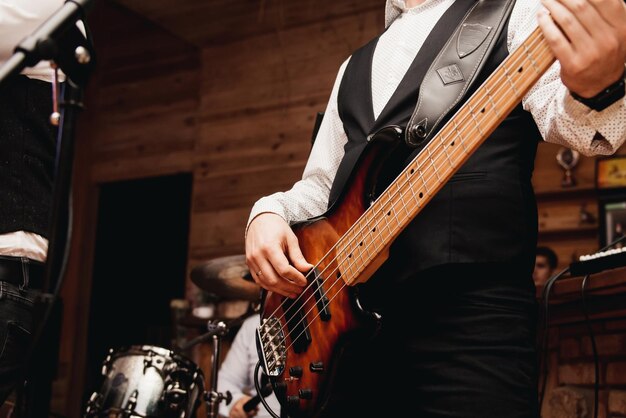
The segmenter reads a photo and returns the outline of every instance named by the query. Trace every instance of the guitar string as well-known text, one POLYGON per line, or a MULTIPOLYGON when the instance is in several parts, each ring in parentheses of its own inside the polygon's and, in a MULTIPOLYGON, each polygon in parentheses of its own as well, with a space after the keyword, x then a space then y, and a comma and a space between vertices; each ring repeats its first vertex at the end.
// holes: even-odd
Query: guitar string
MULTIPOLYGON (((501 90, 500 85, 495 93, 490 93, 487 88, 487 93, 482 96, 484 97, 476 96, 474 97, 477 99, 472 101, 476 101, 475 105, 481 104, 481 106, 476 106, 479 107, 484 107, 482 105, 485 100, 490 101, 491 101, 492 106, 494 106, 494 113, 499 117, 497 114, 495 103, 493 102, 492 97, 501 93, 500 89, 501 90)), ((405 210, 406 210, 406 206, 402 192, 404 188, 407 184, 410 184, 406 181, 405 180, 402 184, 397 186, 397 190, 399 190, 394 194, 388 194, 388 199, 386 203, 385 201, 385 205, 389 203, 393 197, 400 196, 402 200, 402 202, 405 206, 405 210)), ((454 134, 459 135, 459 131, 457 126, 457 129, 452 132, 448 132, 448 138, 442 137, 439 145, 442 145, 447 148, 448 146, 448 141, 445 139, 449 139, 450 135, 450 134, 454 134)), ((502 68, 504 71, 504 75, 511 83, 509 72, 509 68, 505 65, 504 64, 502 68)), ((408 178, 408 173, 405 171, 409 169, 408 168, 407 166, 407 169, 401 173, 398 177, 401 177, 405 173, 408 178)), ((330 286, 329 290, 332 289, 339 279, 338 279, 330 286)), ((476 123, 476 129, 480 132, 479 126, 478 122, 474 122, 476 123)), ((341 289, 332 297, 331 301, 335 297, 340 293, 341 289)), ((521 76, 519 77, 520 81, 524 81, 525 77, 521 76)), ((520 54, 521 55, 517 58, 521 58, 523 60, 527 59, 522 55, 520 54)), ((330 303, 330 301, 325 304, 323 302, 321 303, 327 307, 330 303)), ((397 220, 397 211, 398 210, 394 211, 394 215, 397 220)), ((471 101, 473 100, 471 98, 468 102, 468 105, 472 105, 471 101)), ((413 192, 413 195, 415 199, 414 189, 410 188, 411 192, 413 192)), ((305 315, 311 312, 314 308, 314 307, 310 309, 309 310, 305 315)), ((302 333, 302 332, 295 339, 293 339, 294 343, 302 333)), ((356 262, 355 260, 349 267, 352 267, 356 262)), ((533 66, 536 68, 536 63, 532 62, 533 66)), ((404 219, 410 218, 410 215, 407 215, 404 219)), ((311 299, 313 295, 310 295, 307 301, 311 299)), ((305 319, 306 318, 302 318, 301 321, 296 324, 297 325, 305 319)), ((449 159, 450 155, 446 152, 448 159, 449 159)), ((376 247, 378 247, 379 242, 376 242, 376 247)), ((431 162, 434 161, 431 156, 430 160, 431 162)), ((284 331, 284 328, 281 327, 281 331, 285 332, 284 331)), ((497 76, 495 79, 494 77, 494 82, 497 81, 497 76)), ((415 162, 413 162, 408 166, 410 167, 415 162)), ((474 113, 472 113, 471 112, 471 116, 474 117, 474 113)), ((547 50, 543 52, 549 52, 546 47, 545 49, 547 50)), ((371 225, 368 225, 368 229, 371 228, 371 225)), ((513 66, 517 68, 517 63, 513 66)), ((439 155, 435 157, 443 156, 441 153, 440 155, 439 155)), ((366 248, 370 247, 369 243, 366 247, 366 248)), ((327 281, 329 279, 323 279, 323 281, 327 281)), ((426 161, 422 163, 428 163, 429 161, 426 161)), ((319 314, 317 316, 312 319, 315 320, 319 314)), ((365 228, 361 228, 361 233, 362 231, 365 228)), ((456 154, 456 150, 454 150, 454 154, 456 154)), ((434 176, 432 176, 427 180, 429 180, 434 176)), ((381 224, 379 222, 376 226, 377 226, 381 224)), ((347 283, 341 288, 343 289, 347 283)), ((291 333, 287 333, 289 337, 291 333)), ((383 211, 379 211, 380 213, 385 212, 383 211)), ((306 327, 303 331, 303 332, 306 331, 306 327)), ((389 222, 387 222, 387 227, 389 224, 389 222)), ((399 220, 398 219, 398 224, 400 224, 399 220)), ((289 346, 289 349, 293 344, 289 346)), ((472 112, 475 110, 473 109, 472 108, 472 112)), ((524 75, 525 75, 529 73, 525 73, 524 75)), ((532 57, 529 58, 532 60, 532 57)), ((331 260, 331 262, 333 261, 335 260, 331 260)), ((284 340, 280 343, 284 342, 284 340)), ((432 153, 428 153, 431 154, 432 156, 432 153)), ((371 224, 371 221, 367 221, 370 222, 371 224)), ((323 261, 323 258, 322 260, 319 261, 323 261)), ((467 151, 464 152, 467 153, 467 151)), ((554 57, 549 57, 552 58, 554 57)), ((418 205, 419 207, 419 202, 418 205)), ((389 215, 390 211, 388 214, 389 215)))
MULTIPOLYGON (((440 148, 443 144, 445 155, 444 157, 443 153, 436 156, 434 160, 433 160, 431 151, 429 146, 427 148, 429 151, 430 158, 428 161, 424 161, 422 165, 426 164, 430 162, 432 166, 434 161, 438 160, 440 156, 441 157, 446 158, 450 161, 450 154, 448 154, 447 149, 449 145, 449 141, 447 141, 453 133, 454 134, 459 135, 459 131, 460 130, 456 129, 451 132, 447 132, 448 136, 446 139, 445 135, 440 135, 441 139, 439 144, 435 145, 440 148)), ((397 190, 394 194, 390 194, 387 190, 384 192, 387 196, 387 200, 384 204, 390 203, 392 199, 398 196, 402 199, 402 203, 405 207, 406 212, 406 204, 404 196, 411 194, 409 193, 403 195, 402 192, 406 192, 405 187, 407 184, 411 185, 408 180, 403 180, 403 182, 395 185, 397 190)), ((493 96, 500 94, 502 89, 502 84, 500 84, 495 92, 488 92, 488 88, 486 93, 483 94, 483 97, 477 96, 475 97, 476 105, 481 104, 487 104, 481 102, 487 101, 491 103, 492 109, 497 116, 497 107, 493 101, 493 96)), ((506 62, 504 62, 502 68, 504 71, 503 77, 513 86, 513 82, 512 81, 509 73, 509 69, 506 64, 509 64, 506 62)), ((528 57, 524 57, 524 55, 520 53, 512 62, 512 67, 518 67, 520 58, 523 61, 528 61, 528 57)), ((409 177, 408 168, 415 164, 419 157, 419 155, 405 170, 398 175, 398 179, 403 176, 409 177)), ((345 249, 350 243, 354 244, 358 238, 357 236, 346 243, 345 249)), ((498 75, 498 77, 496 77, 492 80, 494 84, 495 83, 502 80, 502 75, 498 75), (499 76, 500 80, 497 80, 499 76)), ((397 210, 392 210, 396 219, 397 223, 400 224, 400 220, 398 218, 397 210)), ((359 232, 363 232, 365 228, 370 229, 373 227, 370 225, 364 225, 359 232)), ((524 76, 529 73, 527 72, 517 78, 521 81, 524 81, 524 76)), ((467 113, 460 122, 464 122, 468 120, 468 116, 467 113)), ((413 188, 409 188, 412 193, 415 200, 416 198, 415 191, 413 188)), ((477 126, 475 127, 469 126, 470 129, 474 128, 481 132, 476 121, 477 126)), ((384 207, 382 207, 377 211, 380 213, 384 213, 384 207)), ((338 279, 330 286, 329 290, 333 288, 335 283, 341 279, 338 279)), ((541 39, 535 38, 530 44, 532 45, 537 40, 541 41, 541 39)), ((304 303, 308 302, 314 295, 310 295, 304 303)), ((375 231, 382 221, 379 221, 374 228, 375 231)), ((324 261, 327 256, 324 256, 318 263, 319 267, 320 262, 324 261)), ((310 288, 314 284, 316 284, 315 280, 306 288, 310 288)), ((354 261, 348 266, 351 267, 357 263, 357 261, 354 261)), ((285 312, 285 314, 291 309, 294 305, 291 305, 285 312)), ((353 232, 351 227, 345 235, 348 235, 348 233, 353 232)), ((430 181, 434 176, 433 174, 426 180, 430 181)), ((322 272, 322 273, 326 271, 330 266, 329 264, 322 272)), ((435 167, 432 168, 435 170, 435 175, 439 177, 435 167)), ((405 215, 404 220, 411 217, 409 215, 405 215)), ((469 116, 474 117, 473 109, 469 116)), ((468 105, 472 105, 471 104, 472 99, 468 100, 468 105)), ((333 297, 333 299, 338 295, 340 291, 338 291, 333 297)), ((330 302, 330 301, 326 303, 323 302, 321 303, 327 306, 330 302)), ((330 280, 328 279, 322 278, 322 282, 330 280)), ((308 310, 307 314, 311 312, 315 308, 308 310)), ((457 154, 456 150, 457 149, 453 150, 453 154, 457 154)), ((285 332, 284 329, 281 325, 281 331, 285 332)), ((366 223, 371 225, 371 221, 367 221, 366 223)), ((295 341, 300 337, 299 336, 292 340, 295 341)), ((368 243, 365 248, 371 247, 368 243)), ((389 228, 389 223, 387 220, 387 228, 389 228)), ((333 248, 337 246, 341 242, 338 242, 333 248)), ((273 315, 277 312, 279 308, 277 308, 273 315)), ((526 53, 529 54, 527 47, 526 49, 526 53)), ((428 193, 430 194, 427 187, 425 187, 428 193)), ((466 126, 461 129, 463 130, 468 127, 466 126)), ((532 63, 535 68, 536 68, 536 64, 532 63)), ((425 184, 423 176, 422 175, 422 180, 425 184)), ((418 201, 418 207, 421 205, 418 201)), ((356 225, 361 222, 356 222, 355 225, 356 225)), ((330 260, 331 263, 336 260, 330 260)), ((288 336, 291 336, 290 333, 287 333, 288 336)), ((476 106, 479 107, 487 107, 485 106, 476 106)), ((463 151, 461 152, 467 153, 467 151, 463 151)), ((417 171, 421 171, 418 167, 417 171)), ((377 246, 380 242, 376 242, 377 246)), ((363 258, 362 254, 360 258, 363 258)), ((396 183, 394 182, 392 186, 396 183)), ((390 210, 388 216, 391 212, 390 210)), ((362 242, 360 246, 362 246, 362 242)), ((355 250, 357 249, 355 246, 355 250)), ((349 257, 352 255, 351 253, 349 257)), ((345 285, 341 288, 345 287, 345 285)), ((426 186, 426 184, 423 185, 426 186)), ((368 211, 370 213, 372 212, 368 211)))
MULTIPOLYGON (((382 207, 378 210, 379 214, 384 212, 384 205, 389 204, 392 199, 398 195, 402 196, 402 190, 400 190, 400 188, 405 186, 410 183, 405 180, 402 184, 397 186, 398 190, 398 192, 394 194, 387 193, 387 189, 384 193, 386 194, 387 200, 384 204, 379 200, 378 202, 381 202, 382 207)), ((512 63, 513 63, 512 67, 517 67, 519 64, 520 58, 522 61, 526 61, 530 58, 532 61, 532 57, 525 57, 524 55, 520 53, 513 61, 512 63)), ((509 68, 506 66, 507 62, 504 62, 502 68, 504 71, 504 77, 506 77, 511 84, 512 82, 509 73, 509 68)), ((417 162, 419 163, 418 158, 419 160, 419 156, 413 161, 412 161, 406 169, 398 175, 398 178, 402 176, 404 173, 408 178, 408 173, 406 170, 417 162)), ((489 100, 489 92, 485 94, 484 93, 483 97, 477 96, 475 96, 476 102, 481 102, 487 100, 489 100)), ((498 90, 494 93, 496 94, 500 94, 502 89, 502 84, 500 84, 497 89, 498 90)), ((518 77, 520 81, 524 81, 525 77, 524 76, 529 73, 527 72, 520 76, 518 77)), ((442 137, 441 144, 436 144, 439 145, 443 145, 445 146, 443 147, 448 147, 448 142, 446 141, 444 145, 444 137, 443 139, 442 137)), ((327 255, 323 257, 317 265, 317 266, 327 258, 328 254, 327 255)), ((540 41, 542 40, 538 38, 533 39, 530 44, 536 43, 534 42, 538 40, 540 41)), ((456 133, 457 137, 459 133, 458 126, 456 127, 458 128, 451 133, 456 133)), ((315 295, 310 295, 306 301, 304 303, 308 302, 315 295)), ((468 115, 464 115, 464 118, 460 121, 462 122, 466 121, 468 115)), ((330 253, 340 242, 337 242, 329 252, 330 253)), ((323 273, 331 266, 330 264, 321 272, 323 273)), ((352 267, 356 262, 357 261, 353 261, 348 267, 352 267)), ((479 125, 478 122, 475 122, 477 126, 476 127, 480 133, 479 125)), ((295 305, 291 305, 285 312, 285 315, 289 310, 289 309, 293 307, 295 305)), ((347 235, 351 232, 353 228, 350 228, 345 235, 347 235)), ((358 237, 355 237, 356 239, 352 238, 354 239, 351 240, 353 244, 356 240, 358 240, 358 237)), ((497 77, 494 77, 493 81, 494 83, 498 81, 497 77)), ((468 99, 468 104, 471 105, 472 98, 468 99)), ((312 282, 307 288, 307 289, 311 287, 315 282, 312 282)), ((475 116, 474 113, 470 112, 470 116, 473 117, 475 116)), ((433 178, 432 174, 427 180, 429 181, 433 178)), ((322 278, 322 282, 330 280, 328 279, 322 278)), ((368 230, 372 227, 370 225, 366 225, 368 230)), ((305 319, 306 318, 302 318, 301 321, 296 324, 296 326, 305 319)), ((281 330, 284 334, 284 329, 281 324, 281 330)), ((377 228, 380 224, 380 222, 379 222, 374 229, 378 229, 377 228)), ((311 312, 314 308, 311 308, 307 313, 307 314, 311 312)), ((333 287, 336 282, 330 286, 329 290, 333 287)), ((424 161, 422 165, 429 162, 430 161, 424 161)), ((528 49, 527 47, 526 50, 527 55, 529 54, 528 49)), ((389 228, 389 223, 387 220, 387 228, 389 228)), ((365 228, 362 227, 360 233, 361 231, 362 233, 365 228)), ((355 222, 354 226, 353 227, 359 223, 361 222, 355 222)), ((424 183, 425 183, 423 177, 422 175, 421 178, 424 183)), ((276 309, 273 315, 279 310, 277 309, 276 309)), ((412 188, 411 191, 412 191, 414 196, 414 191, 412 188)), ((431 192, 428 192, 428 188, 426 187, 427 193, 431 192)), ((371 221, 367 221, 366 223, 371 223, 371 221)), ((336 260, 330 260, 331 263, 336 260)), ((330 301, 326 304, 327 307, 330 302, 330 301)), ((287 333, 288 336, 291 336, 290 333, 287 333)), ((369 243, 366 247, 370 247, 369 243)), ((432 156, 430 160, 432 163, 432 156)), ((532 64, 536 67, 535 63, 532 64)), ((339 258, 340 256, 339 257, 335 257, 335 259, 339 258)), ((334 271, 338 270, 337 269, 336 267, 334 271)), ((541 47, 541 43, 538 45, 541 47)), ((404 198, 402 198, 403 200, 403 204, 404 202, 404 198)), ((373 211, 367 211, 370 213, 373 211)), ((483 104, 481 103, 475 103, 478 104, 483 104)), ((294 341, 297 340, 298 336, 294 341)), ((480 107, 484 107, 482 106, 477 106, 480 107)), ((349 258, 352 255, 350 254, 349 258)), ((494 74, 494 76, 496 75, 498 74, 494 74)), ((456 155, 456 151, 455 149, 455 153, 456 155)), ((425 186, 427 185, 425 184, 423 185, 425 186)), ((419 204, 418 202, 418 206, 419 208, 419 204)), ((336 296, 338 293, 334 295, 336 296)), ((281 343, 285 341, 283 339, 283 341, 281 343)), ((347 247, 348 245, 344 246, 347 247)), ((335 280, 338 281, 339 279, 335 280)), ((485 84, 487 84, 486 81, 485 84)), ((418 171, 420 171, 419 168, 418 171)), ((533 35, 532 33, 531 36, 533 35)), ((350 243, 349 241, 348 244, 350 243)), ((378 244, 380 243, 375 243, 378 244)), ((345 258, 344 261, 345 263, 345 258)))

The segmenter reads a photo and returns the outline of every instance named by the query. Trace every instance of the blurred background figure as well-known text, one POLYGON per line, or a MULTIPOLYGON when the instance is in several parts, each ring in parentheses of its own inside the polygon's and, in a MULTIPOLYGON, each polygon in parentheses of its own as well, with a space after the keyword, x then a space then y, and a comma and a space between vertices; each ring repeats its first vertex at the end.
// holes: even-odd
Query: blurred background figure
MULTIPOLYGON (((272 418, 260 402, 255 389, 254 378, 255 367, 259 359, 256 347, 255 332, 260 323, 260 314, 254 314, 246 319, 237 333, 229 350, 219 370, 217 387, 222 392, 230 391, 232 395, 232 400, 227 406, 225 402, 220 403, 220 415, 229 418, 245 418, 249 417, 266 418, 272 418), (253 403, 257 403, 257 406, 246 412, 243 406, 255 396, 253 403)), ((276 414, 280 414, 280 406, 274 394, 265 393, 268 404, 276 414)), ((268 384, 261 381, 262 388, 268 384)))
POLYGON ((543 287, 545 283, 553 274, 558 264, 558 258, 555 252, 551 248, 544 246, 537 246, 535 265, 533 273, 533 281, 538 289, 543 287))

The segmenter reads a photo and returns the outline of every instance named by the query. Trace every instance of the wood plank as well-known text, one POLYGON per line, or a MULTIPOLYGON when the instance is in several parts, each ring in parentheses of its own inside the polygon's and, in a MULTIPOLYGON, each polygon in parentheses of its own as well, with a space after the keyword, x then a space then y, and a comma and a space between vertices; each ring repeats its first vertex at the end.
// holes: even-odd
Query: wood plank
POLYGON ((538 203, 539 232, 562 231, 573 230, 598 227, 598 206, 596 200, 588 198, 586 199, 563 199, 538 203))
POLYGON ((245 228, 250 210, 249 206, 231 209, 211 211, 212 212, 194 212, 191 216, 191 223, 194 227, 190 230, 189 251, 189 259, 210 259, 227 254, 244 254, 244 234, 245 228))
POLYGON ((211 176, 196 176, 193 209, 196 213, 235 208, 245 208, 249 211, 256 200, 261 197, 275 192, 289 189, 294 182, 300 178, 303 168, 302 161, 286 165, 275 165, 251 168, 246 170, 242 169, 238 171, 211 176))
POLYGON ((303 103, 311 97, 328 97, 340 65, 353 51, 381 29, 373 13, 368 13, 362 16, 354 16, 331 23, 325 23, 257 37, 231 45, 222 46, 204 49, 202 57, 204 63, 202 77, 204 84, 202 94, 203 100, 201 122, 223 114, 243 109, 252 110, 269 107, 283 106, 296 102, 303 103), (335 25, 342 28, 341 31, 335 30, 335 25))
POLYGON ((259 165, 280 165, 298 162, 302 167, 310 152, 315 118, 318 111, 324 109, 326 103, 317 105, 294 106, 271 110, 246 118, 225 118, 209 123, 203 123, 200 127, 200 138, 196 147, 197 155, 195 163, 203 176, 224 171, 229 172, 259 165))

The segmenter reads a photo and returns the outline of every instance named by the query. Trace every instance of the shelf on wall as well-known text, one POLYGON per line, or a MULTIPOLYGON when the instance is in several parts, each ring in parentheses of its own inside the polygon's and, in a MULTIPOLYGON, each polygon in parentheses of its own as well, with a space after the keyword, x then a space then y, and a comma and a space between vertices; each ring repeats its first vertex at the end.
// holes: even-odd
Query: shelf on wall
POLYGON ((536 199, 539 201, 576 198, 587 197, 597 197, 597 189, 592 186, 588 186, 584 187, 566 188, 546 190, 535 191, 536 199))

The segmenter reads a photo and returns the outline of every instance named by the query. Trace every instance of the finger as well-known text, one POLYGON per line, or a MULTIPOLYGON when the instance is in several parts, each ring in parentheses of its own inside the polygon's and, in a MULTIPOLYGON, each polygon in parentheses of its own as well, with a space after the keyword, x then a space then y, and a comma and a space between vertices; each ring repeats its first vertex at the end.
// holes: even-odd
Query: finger
POLYGON ((624 23, 626 20, 626 4, 621 0, 588 0, 596 10, 599 15, 614 28, 624 28, 624 23))
MULTIPOLYGON (((300 287, 306 286, 307 281, 304 275, 293 266, 292 266, 284 253, 279 251, 267 253, 270 262, 278 276, 292 284, 300 287)), ((299 292, 301 289, 298 289, 298 294, 299 292)), ((284 249, 288 251, 288 248, 284 249)))
POLYGON ((540 10, 537 17, 539 25, 548 44, 553 51, 557 58, 565 56, 571 56, 573 53, 573 49, 568 40, 555 23, 550 16, 547 10, 540 10))
POLYGON ((566 35, 571 38, 572 37, 584 29, 585 34, 590 37, 598 36, 599 32, 603 32, 607 23, 592 4, 587 0, 549 0, 555 4, 555 10, 558 10, 558 15, 556 15, 550 10, 558 24, 566 28, 566 35))
POLYGON ((313 268, 313 265, 306 260, 302 252, 297 239, 295 236, 291 236, 288 240, 288 255, 291 262, 297 270, 303 273, 307 273, 311 269, 313 268))
POLYGON ((576 35, 590 37, 598 27, 591 27, 590 20, 602 20, 590 4, 585 0, 541 0, 542 3, 550 13, 551 17, 564 34, 570 39, 573 39, 576 35))
POLYGON ((282 277, 274 268, 271 261, 265 260, 259 264, 260 266, 257 272, 257 277, 261 282, 263 287, 287 297, 294 298, 301 293, 302 289, 301 287, 282 277))

